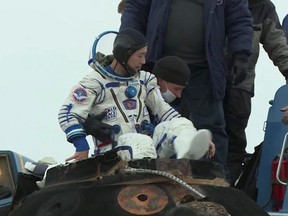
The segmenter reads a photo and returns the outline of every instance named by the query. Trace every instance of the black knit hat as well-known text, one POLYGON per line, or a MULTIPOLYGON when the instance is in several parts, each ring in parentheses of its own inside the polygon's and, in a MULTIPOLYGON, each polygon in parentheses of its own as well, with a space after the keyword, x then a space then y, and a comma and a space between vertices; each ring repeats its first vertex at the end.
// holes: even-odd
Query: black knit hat
POLYGON ((176 56, 167 56, 158 60, 154 66, 152 72, 156 77, 166 81, 169 82, 183 86, 187 86, 190 78, 190 71, 188 66, 186 62, 180 58, 176 56))
POLYGON ((125 68, 127 67, 127 63, 131 55, 138 50, 146 46, 147 46, 147 41, 144 35, 138 31, 134 29, 130 28, 126 28, 124 29, 118 33, 114 41, 113 48, 113 54, 116 60, 125 68))

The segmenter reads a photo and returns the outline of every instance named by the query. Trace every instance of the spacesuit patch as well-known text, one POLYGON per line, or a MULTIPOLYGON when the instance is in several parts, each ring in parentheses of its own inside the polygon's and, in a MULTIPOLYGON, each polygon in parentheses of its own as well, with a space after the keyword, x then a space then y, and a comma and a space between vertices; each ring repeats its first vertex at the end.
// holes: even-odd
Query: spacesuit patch
POLYGON ((129 99, 131 98, 127 99, 122 102, 126 110, 131 110, 136 109, 137 105, 137 101, 134 99, 129 99))
POLYGON ((88 94, 86 90, 87 89, 81 88, 83 87, 80 87, 76 88, 73 92, 72 96, 74 101, 78 103, 82 103, 86 101, 87 99, 88 94))
POLYGON ((107 108, 103 111, 106 112, 106 116, 105 118, 107 121, 115 119, 117 116, 117 111, 116 107, 111 107, 107 108))

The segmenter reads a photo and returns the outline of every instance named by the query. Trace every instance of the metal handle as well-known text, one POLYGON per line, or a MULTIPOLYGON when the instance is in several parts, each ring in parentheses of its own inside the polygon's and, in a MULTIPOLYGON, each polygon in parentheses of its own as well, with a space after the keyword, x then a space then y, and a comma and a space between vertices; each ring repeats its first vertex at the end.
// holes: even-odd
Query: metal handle
POLYGON ((281 153, 279 159, 278 166, 277 164, 276 178, 279 183, 286 186, 287 184, 287 182, 283 182, 280 178, 281 177, 279 177, 282 166, 282 162, 284 155, 286 146, 286 142, 288 134, 288 132, 287 132, 284 137, 284 140, 283 140, 281 153))

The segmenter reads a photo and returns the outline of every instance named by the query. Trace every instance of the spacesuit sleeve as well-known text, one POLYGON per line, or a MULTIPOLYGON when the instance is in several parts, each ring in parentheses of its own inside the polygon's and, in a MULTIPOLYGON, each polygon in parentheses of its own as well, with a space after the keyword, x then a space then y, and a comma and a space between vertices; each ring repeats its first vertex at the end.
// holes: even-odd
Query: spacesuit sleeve
POLYGON ((72 88, 69 94, 61 108, 58 115, 58 119, 61 129, 66 133, 66 137, 68 141, 74 143, 73 140, 79 139, 80 136, 85 138, 86 134, 82 127, 81 123, 83 123, 89 114, 92 107, 101 97, 102 88, 101 87, 101 83, 95 79, 90 75, 88 75, 72 88))
POLYGON ((170 120, 174 118, 177 118, 182 116, 173 108, 166 102, 164 100, 161 94, 157 81, 156 77, 152 74, 148 73, 149 75, 146 81, 147 97, 145 101, 146 106, 150 109, 153 115, 157 116, 160 122, 170 120))

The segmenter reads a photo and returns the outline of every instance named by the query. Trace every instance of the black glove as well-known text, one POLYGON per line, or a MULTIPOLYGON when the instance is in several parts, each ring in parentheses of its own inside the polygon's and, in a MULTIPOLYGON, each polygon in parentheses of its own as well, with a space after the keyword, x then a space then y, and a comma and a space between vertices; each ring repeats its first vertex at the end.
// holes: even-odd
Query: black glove
POLYGON ((88 135, 91 135, 97 139, 103 142, 111 141, 112 130, 112 126, 101 121, 106 115, 106 113, 104 112, 100 114, 95 116, 88 116, 88 117, 85 122, 84 121, 83 127, 88 135))
POLYGON ((248 68, 248 61, 246 57, 238 56, 240 55, 235 55, 233 61, 232 67, 231 67, 232 85, 236 85, 244 80, 247 74, 248 68))

